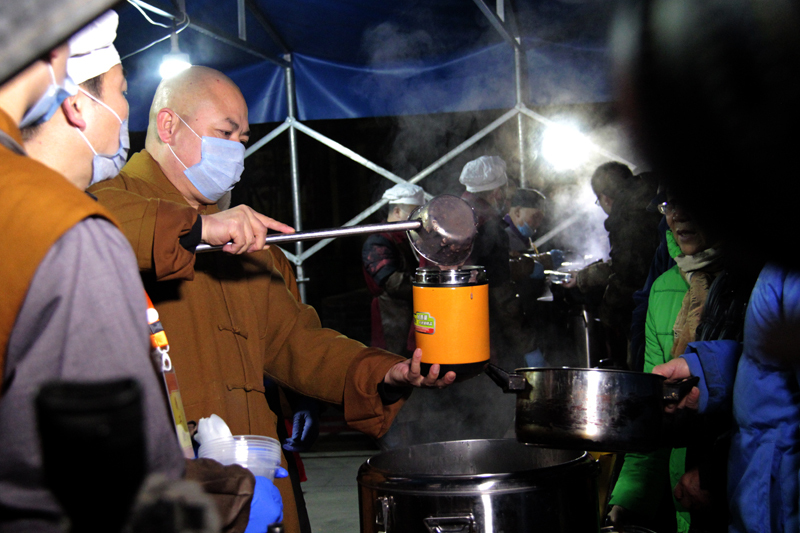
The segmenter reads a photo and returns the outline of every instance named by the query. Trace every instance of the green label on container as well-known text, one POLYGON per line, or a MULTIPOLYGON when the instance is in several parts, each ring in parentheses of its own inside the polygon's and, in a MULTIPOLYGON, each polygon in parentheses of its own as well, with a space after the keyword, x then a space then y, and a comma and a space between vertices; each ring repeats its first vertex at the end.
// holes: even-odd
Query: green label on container
POLYGON ((414 323, 415 331, 419 333, 426 334, 435 334, 435 318, 428 313, 424 312, 416 312, 414 316, 414 323))

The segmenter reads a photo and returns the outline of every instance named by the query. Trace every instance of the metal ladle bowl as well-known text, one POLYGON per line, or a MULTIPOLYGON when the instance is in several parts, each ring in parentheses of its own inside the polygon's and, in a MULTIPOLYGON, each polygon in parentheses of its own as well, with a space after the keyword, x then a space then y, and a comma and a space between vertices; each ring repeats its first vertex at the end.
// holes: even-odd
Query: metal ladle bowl
POLYGON ((464 263, 471 253, 474 240, 477 230, 477 221, 473 210, 464 200, 452 195, 441 195, 434 198, 424 206, 420 206, 411 213, 409 220, 420 220, 420 229, 409 230, 408 234, 411 244, 417 252, 431 262, 444 267, 457 267, 464 263))
MULTIPOLYGON (((449 195, 443 195, 432 198, 426 205, 414 209, 408 221, 354 226, 300 232, 289 234, 271 234, 265 238, 265 244, 273 244, 387 232, 407 231, 411 244, 420 255, 432 263, 446 267, 456 267, 464 263, 471 252, 474 239, 477 232, 477 222, 473 210, 466 202, 455 196, 449 195)), ((198 253, 221 250, 224 246, 218 245, 199 244, 194 251, 198 253)))

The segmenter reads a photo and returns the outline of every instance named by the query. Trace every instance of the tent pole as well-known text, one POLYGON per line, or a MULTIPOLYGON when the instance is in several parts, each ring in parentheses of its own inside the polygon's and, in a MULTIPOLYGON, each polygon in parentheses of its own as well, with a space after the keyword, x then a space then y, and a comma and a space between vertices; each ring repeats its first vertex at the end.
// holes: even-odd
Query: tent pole
MULTIPOLYGON (((293 216, 293 225, 297 231, 302 231, 302 225, 300 209, 300 193, 299 172, 296 131, 294 127, 290 127, 288 132, 289 136, 292 192, 293 216)), ((289 66, 285 67, 285 76, 287 100, 287 111, 290 119, 295 119, 296 115, 295 86, 293 71, 293 58, 288 55, 289 66)), ((309 280, 304 275, 302 255, 303 251, 303 243, 298 241, 295 245, 295 254, 299 259, 296 268, 296 278, 300 294, 300 300, 305 303, 306 299, 305 283, 309 280)))
POLYGON ((246 26, 246 21, 245 0, 237 0, 237 8, 238 30, 238 38, 243 41, 247 41, 246 26))
MULTIPOLYGON (((526 175, 527 161, 526 138, 527 140, 525 117, 521 112, 517 117, 519 168, 519 185, 524 188, 528 187, 528 180, 526 175)), ((519 47, 514 48, 515 64, 516 107, 524 106, 524 77, 525 71, 523 67, 523 63, 525 59, 524 51, 519 47)))

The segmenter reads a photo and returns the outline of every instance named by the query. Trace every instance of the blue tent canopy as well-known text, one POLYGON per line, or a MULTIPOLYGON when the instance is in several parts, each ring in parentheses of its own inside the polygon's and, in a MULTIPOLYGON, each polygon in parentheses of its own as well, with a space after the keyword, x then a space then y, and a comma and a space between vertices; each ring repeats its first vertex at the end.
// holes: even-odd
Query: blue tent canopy
MULTIPOLYGON (((297 119, 304 120, 349 118, 510 108, 516 103, 514 49, 482 12, 476 0, 394 0, 390 3, 366 0, 244 0, 244 39, 240 39, 238 0, 186 0, 186 11, 191 24, 179 34, 180 50, 190 54, 193 63, 207 65, 225 72, 240 86, 249 106, 251 123, 280 122, 287 116, 285 65, 291 60, 296 86, 297 119)), ((522 100, 529 106, 609 101, 610 97, 606 35, 611 12, 610 2, 573 2, 553 0, 523 0, 516 3, 516 12, 506 12, 504 25, 521 39, 528 84, 522 100)), ((170 29, 152 25, 131 4, 119 4, 120 28, 116 43, 128 74, 131 130, 146 130, 148 107, 160 78, 158 72, 162 56, 170 51, 169 38, 135 55, 129 55, 170 33, 170 29)), ((154 0, 143 1, 179 18, 181 14, 173 6, 154 0)), ((170 19, 146 11, 154 21, 170 24, 170 19)))

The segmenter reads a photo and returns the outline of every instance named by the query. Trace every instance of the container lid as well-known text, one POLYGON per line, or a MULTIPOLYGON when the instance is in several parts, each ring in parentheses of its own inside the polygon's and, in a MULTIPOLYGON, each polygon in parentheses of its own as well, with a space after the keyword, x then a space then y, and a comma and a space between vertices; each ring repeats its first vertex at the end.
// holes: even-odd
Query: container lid
POLYGON ((447 269, 443 270, 436 267, 430 267, 418 268, 415 274, 414 285, 421 286, 460 286, 479 285, 487 283, 486 269, 482 266, 476 265, 466 265, 456 269, 447 269))

